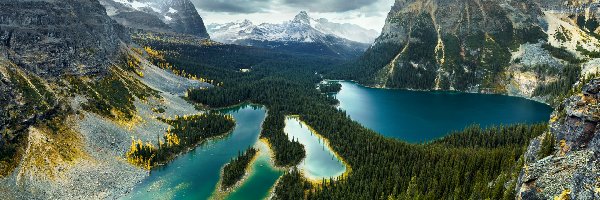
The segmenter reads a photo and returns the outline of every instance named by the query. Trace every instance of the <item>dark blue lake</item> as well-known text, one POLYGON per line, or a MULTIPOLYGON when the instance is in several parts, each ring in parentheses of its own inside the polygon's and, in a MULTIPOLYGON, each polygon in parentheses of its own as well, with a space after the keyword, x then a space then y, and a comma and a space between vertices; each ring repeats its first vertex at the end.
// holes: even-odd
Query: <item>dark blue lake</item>
POLYGON ((499 95, 461 93, 457 92, 427 92, 392 89, 385 89, 367 88, 356 83, 343 81, 341 91, 336 96, 340 103, 340 109, 345 110, 352 119, 383 135, 400 139, 409 142, 422 142, 442 137, 452 131, 461 130, 470 125, 477 124, 486 127, 497 125, 507 125, 519 123, 531 123, 548 122, 552 109, 549 105, 522 98, 499 95))

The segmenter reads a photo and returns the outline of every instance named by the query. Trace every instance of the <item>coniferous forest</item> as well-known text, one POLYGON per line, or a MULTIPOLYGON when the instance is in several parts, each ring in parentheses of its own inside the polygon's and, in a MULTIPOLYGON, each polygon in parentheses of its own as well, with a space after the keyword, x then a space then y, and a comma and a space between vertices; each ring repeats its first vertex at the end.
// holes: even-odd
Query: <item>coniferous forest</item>
POLYGON ((275 164, 279 166, 292 166, 298 164, 305 154, 302 144, 289 140, 283 131, 285 115, 299 115, 301 119, 330 141, 331 146, 352 168, 352 172, 346 177, 330 181, 323 181, 322 187, 314 187, 305 180, 297 170, 290 171, 281 178, 275 190, 277 199, 386 199, 390 198, 407 199, 514 199, 515 178, 522 165, 522 156, 530 139, 547 131, 547 124, 506 126, 483 129, 476 126, 451 134, 447 137, 424 144, 411 144, 394 139, 384 137, 351 120, 346 113, 334 107, 338 101, 316 89, 321 79, 320 75, 331 69, 329 64, 336 61, 326 57, 315 57, 300 59, 301 55, 295 55, 267 52, 258 56, 251 55, 253 48, 228 46, 185 45, 141 37, 137 37, 136 42, 148 46, 157 51, 164 52, 165 62, 171 63, 173 67, 194 75, 222 83, 218 87, 188 91, 188 98, 192 101, 207 107, 216 108, 247 102, 265 105, 269 111, 260 136, 269 140, 275 154, 275 164), (222 51, 235 51, 240 53, 237 57, 229 59, 219 59, 221 63, 212 63, 211 56, 221 55, 222 51), (252 72, 246 73, 239 72, 239 59, 252 63, 252 72), (198 54, 202 48, 204 53, 198 54))
POLYGON ((168 129, 159 140, 157 148, 151 143, 144 143, 140 140, 132 140, 131 148, 127 154, 128 161, 139 166, 149 169, 157 165, 166 163, 182 152, 194 147, 198 144, 211 138, 223 135, 233 130, 235 123, 232 117, 228 115, 224 116, 212 113, 189 116, 180 116, 174 119, 159 119, 174 127, 168 129))

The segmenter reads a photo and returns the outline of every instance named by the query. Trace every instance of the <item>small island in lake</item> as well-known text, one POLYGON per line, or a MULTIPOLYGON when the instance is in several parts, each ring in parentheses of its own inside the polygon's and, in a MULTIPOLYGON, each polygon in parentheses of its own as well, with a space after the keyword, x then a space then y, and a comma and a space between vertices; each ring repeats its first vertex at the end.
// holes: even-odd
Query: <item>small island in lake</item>
POLYGON ((240 153, 237 157, 231 160, 231 162, 226 165, 223 170, 223 176, 221 184, 221 189, 226 190, 232 187, 241 180, 244 176, 253 159, 256 157, 258 150, 254 148, 248 148, 244 153, 240 153))

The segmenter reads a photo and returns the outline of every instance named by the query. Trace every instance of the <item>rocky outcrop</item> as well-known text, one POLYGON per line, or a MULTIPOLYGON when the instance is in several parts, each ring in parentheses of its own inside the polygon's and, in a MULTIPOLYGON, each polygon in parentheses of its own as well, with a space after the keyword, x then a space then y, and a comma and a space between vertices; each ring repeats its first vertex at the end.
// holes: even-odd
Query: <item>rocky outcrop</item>
MULTIPOLYGON (((583 87, 582 93, 569 98, 564 102, 565 115, 551 124, 551 134, 555 138, 554 151, 548 157, 540 157, 539 153, 544 139, 540 137, 532 141, 525 156, 525 165, 519 177, 517 187, 517 199, 550 199, 556 197, 567 199, 600 199, 600 104, 600 79, 595 79, 583 87)), ((557 116, 562 114, 556 112, 557 116)))
POLYGON ((171 11, 171 8, 178 11, 174 13, 170 12, 169 16, 172 18, 172 22, 170 24, 176 32, 181 33, 195 35, 204 38, 210 38, 206 30, 205 25, 202 19, 198 13, 194 5, 191 1, 187 0, 162 0, 163 8, 167 8, 167 12, 171 11))
POLYGON ((203 20, 197 11, 193 3, 189 0, 135 0, 131 1, 127 0, 100 0, 100 2, 107 10, 107 14, 124 26, 136 29, 140 29, 159 32, 170 32, 186 34, 197 36, 203 38, 209 38, 203 20))
POLYGON ((54 78, 64 74, 96 74, 105 72, 109 64, 108 60, 112 59, 118 54, 120 42, 129 40, 124 28, 108 17, 105 13, 105 9, 96 0, 90 1, 68 0, 63 1, 45 0, 13 0, 0 2, 0 48, 0 52, 14 63, 29 71, 46 78, 54 78))

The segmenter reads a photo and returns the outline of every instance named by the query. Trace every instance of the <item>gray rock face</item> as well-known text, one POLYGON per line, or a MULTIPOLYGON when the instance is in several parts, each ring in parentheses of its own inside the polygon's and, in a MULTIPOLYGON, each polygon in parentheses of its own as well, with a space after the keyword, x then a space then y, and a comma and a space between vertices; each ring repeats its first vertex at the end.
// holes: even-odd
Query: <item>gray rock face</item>
MULTIPOLYGON (((15 105, 17 105, 14 89, 11 84, 9 79, 0 72, 0 95, 0 109, 0 130, 4 130, 9 123, 11 119, 10 112, 9 114, 9 109, 14 109, 15 105)), ((1 137, 2 133, 0 131, 0 149, 5 141, 1 137)))
POLYGON ((538 158, 537 153, 541 145, 541 137, 532 141, 525 156, 526 160, 525 166, 520 175, 517 186, 518 199, 549 199, 562 195, 566 195, 572 199, 600 199, 600 128, 599 124, 600 120, 599 102, 600 98, 600 79, 595 79, 583 87, 582 94, 570 97, 565 102, 566 117, 551 124, 551 131, 556 138, 555 153, 547 158, 538 158))
POLYGON ((206 30, 205 25, 202 19, 198 13, 193 3, 188 0, 159 0, 159 2, 162 1, 163 8, 167 8, 167 12, 171 7, 179 12, 174 13, 169 13, 168 17, 169 16, 173 19, 171 25, 176 32, 181 33, 194 35, 205 38, 210 38, 206 30))
POLYGON ((547 38, 539 21, 543 13, 539 5, 529 0, 397 0, 389 13, 382 32, 363 59, 366 63, 361 68, 373 68, 366 71, 377 71, 368 80, 362 81, 367 84, 380 87, 421 89, 425 90, 432 89, 489 92, 502 92, 503 80, 492 80, 488 77, 499 77, 506 71, 510 61, 511 53, 509 49, 518 48, 520 44, 536 43, 547 38), (385 52, 383 57, 380 52, 385 52))
POLYGON ((120 42, 129 40, 124 28, 108 17, 103 7, 95 0, 91 1, 71 0, 57 1, 49 0, 0 1, 0 50, 14 63, 36 74, 47 78, 56 77, 63 74, 93 74, 102 73, 110 63, 106 61, 118 54, 120 42))
POLYGON ((107 10, 107 14, 121 24, 130 28, 147 30, 161 32, 173 32, 194 35, 203 38, 209 38, 203 21, 192 2, 188 0, 103 0, 99 1, 107 10))
POLYGON ((541 9, 537 5, 530 1, 526 0, 518 0, 514 1, 506 0, 496 0, 492 1, 488 0, 475 1, 455 0, 436 0, 432 1, 418 0, 397 0, 388 15, 385 25, 378 42, 393 41, 404 44, 408 38, 409 34, 414 27, 416 20, 424 13, 428 15, 436 27, 440 31, 442 35, 447 34, 462 36, 467 36, 483 32, 491 34, 502 32, 510 32, 514 28, 528 27, 536 24, 538 16, 542 15, 541 9))

